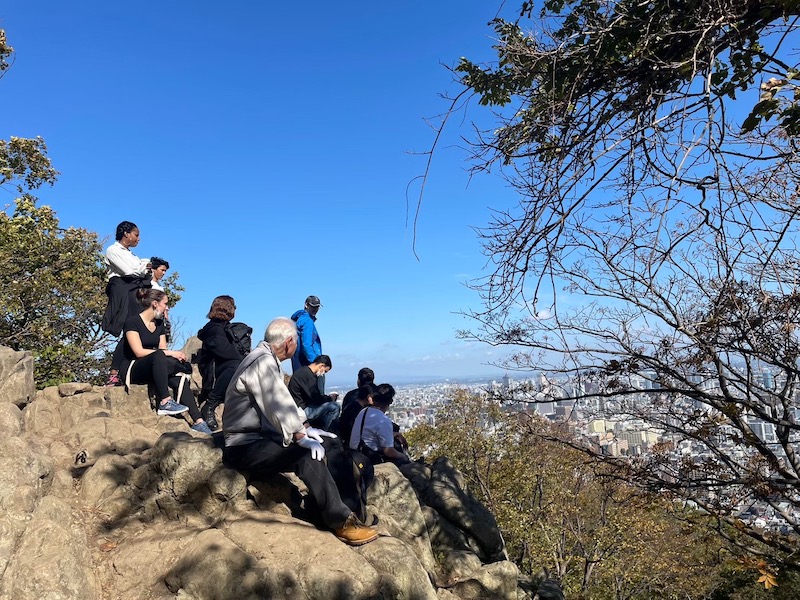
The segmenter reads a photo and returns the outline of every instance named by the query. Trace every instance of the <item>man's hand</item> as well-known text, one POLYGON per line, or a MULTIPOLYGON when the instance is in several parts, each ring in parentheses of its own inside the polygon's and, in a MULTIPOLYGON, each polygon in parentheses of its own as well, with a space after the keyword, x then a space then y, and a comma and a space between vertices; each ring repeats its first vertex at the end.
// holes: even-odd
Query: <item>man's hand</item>
POLYGON ((320 429, 312 427, 306 427, 305 432, 306 436, 320 443, 324 443, 322 437, 337 438, 337 435, 327 431, 320 429))
POLYGON ((310 450, 312 458, 321 461, 325 455, 325 449, 319 441, 308 436, 304 436, 296 440, 296 443, 301 447, 310 450))

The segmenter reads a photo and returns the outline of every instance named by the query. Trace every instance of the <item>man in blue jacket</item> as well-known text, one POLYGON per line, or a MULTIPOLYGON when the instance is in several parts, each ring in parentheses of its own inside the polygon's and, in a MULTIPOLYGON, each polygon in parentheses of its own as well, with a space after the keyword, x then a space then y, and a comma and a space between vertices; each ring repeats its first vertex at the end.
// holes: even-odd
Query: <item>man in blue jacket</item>
MULTIPOLYGON (((292 372, 297 372, 301 367, 310 365, 322 352, 321 341, 315 323, 317 314, 322 305, 318 296, 311 295, 306 298, 304 308, 295 312, 291 317, 297 326, 299 341, 297 350, 292 358, 292 372)), ((324 394, 324 386, 320 389, 324 394)))

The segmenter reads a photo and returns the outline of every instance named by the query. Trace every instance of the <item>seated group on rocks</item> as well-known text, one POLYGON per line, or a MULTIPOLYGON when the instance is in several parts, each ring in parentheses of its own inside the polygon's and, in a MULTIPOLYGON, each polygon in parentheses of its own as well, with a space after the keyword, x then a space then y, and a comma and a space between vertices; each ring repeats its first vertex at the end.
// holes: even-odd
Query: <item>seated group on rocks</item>
MULTIPOLYGON (((197 359, 203 382, 199 408, 189 384, 191 365, 183 352, 167 349, 167 296, 157 283, 169 266, 163 259, 138 259, 129 250, 139 243, 139 229, 127 220, 117 226, 116 241, 107 251, 109 304, 103 321, 104 329, 114 334, 124 333, 114 359, 109 384, 147 384, 155 396, 158 415, 189 415, 192 430, 209 435, 219 427, 215 410, 223 403, 222 424, 224 439, 223 460, 227 466, 245 472, 250 479, 262 479, 291 470, 303 481, 320 512, 321 521, 341 540, 352 545, 362 545, 377 538, 377 530, 364 524, 365 491, 371 477, 371 465, 380 462, 409 463, 406 441, 386 414, 396 392, 390 384, 375 385, 373 370, 364 367, 358 374, 358 387, 347 394, 341 407, 336 394, 324 395, 324 376, 333 367, 329 356, 321 354, 304 366, 297 365, 287 386, 280 362, 294 357, 298 349, 298 327, 294 320, 280 316, 268 325, 263 340, 251 351, 251 327, 233 322, 236 306, 232 296, 215 297, 208 314, 209 322, 197 333, 203 345, 197 359)), ((319 299, 310 295, 305 304, 318 307, 319 299)))

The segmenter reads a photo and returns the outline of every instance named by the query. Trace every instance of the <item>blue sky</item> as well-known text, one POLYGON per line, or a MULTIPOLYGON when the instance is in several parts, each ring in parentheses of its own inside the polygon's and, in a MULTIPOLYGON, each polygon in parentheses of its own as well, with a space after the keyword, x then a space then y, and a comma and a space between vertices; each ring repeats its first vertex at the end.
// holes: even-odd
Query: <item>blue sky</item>
MULTIPOLYGON (((497 5, 482 2, 390 3, 286 3, 188 1, 123 3, 91 1, 25 0, 0 7, 0 21, 17 53, 14 65, 2 80, 2 138, 43 136, 60 177, 54 188, 40 190, 41 201, 54 207, 63 226, 82 226, 111 241, 117 222, 130 219, 139 225, 143 239, 135 252, 140 257, 164 256, 187 289, 172 315, 186 336, 200 329, 213 296, 230 293, 237 300, 237 319, 252 325, 258 337, 270 319, 296 311, 309 293, 319 295, 324 305, 317 320, 324 351, 333 358, 331 381, 352 382, 359 367, 372 366, 380 381, 425 376, 503 375, 486 363, 500 358, 501 350, 456 339, 455 332, 471 324, 455 312, 479 306, 479 297, 463 284, 481 274, 485 262, 473 227, 487 223, 492 208, 509 208, 516 200, 497 177, 470 178, 459 137, 469 133, 469 121, 455 120, 436 154, 417 229, 417 261, 412 250, 412 232, 406 216, 406 186, 424 170, 425 157, 413 153, 428 150, 434 134, 425 120, 443 112, 449 104, 439 94, 461 91, 445 65, 454 65, 461 55, 475 60, 491 58, 491 27, 497 5)), ((3 205, 13 202, 13 194, 4 191, 3 205)))

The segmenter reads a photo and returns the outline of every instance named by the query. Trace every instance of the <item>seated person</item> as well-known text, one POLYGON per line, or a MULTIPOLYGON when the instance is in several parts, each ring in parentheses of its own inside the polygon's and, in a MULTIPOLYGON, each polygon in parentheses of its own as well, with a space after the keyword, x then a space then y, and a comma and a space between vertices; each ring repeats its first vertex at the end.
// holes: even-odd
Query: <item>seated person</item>
POLYGON ((263 479, 292 469, 305 484, 320 511, 323 522, 333 531, 337 538, 350 545, 361 545, 375 540, 378 535, 374 529, 365 526, 342 500, 331 474, 324 462, 326 448, 322 445, 323 437, 335 438, 334 434, 308 427, 304 411, 294 402, 285 385, 280 363, 294 355, 298 342, 297 327, 289 318, 277 318, 267 326, 264 339, 237 367, 226 393, 223 420, 224 439, 223 462, 231 468, 248 471, 252 479, 263 479))
MULTIPOLYGON (((170 266, 168 261, 162 258, 153 256, 150 260, 152 278, 151 283, 151 287, 158 290, 166 292, 161 282, 170 266)), ((165 336, 169 346, 172 342, 172 324, 166 311, 163 318, 165 329, 165 336)))
POLYGON ((135 293, 141 309, 140 314, 129 316, 124 325, 124 359, 122 371, 125 375, 126 385, 135 384, 148 384, 154 388, 158 399, 157 410, 158 415, 177 415, 188 411, 192 419, 192 429, 208 435, 212 433, 202 418, 187 380, 175 367, 187 361, 183 352, 168 350, 167 347, 162 318, 167 308, 167 297, 164 292, 149 288, 141 288, 135 293), (180 402, 174 401, 170 393, 171 388, 180 402))
POLYGON ((344 446, 349 448, 349 443, 351 431, 356 418, 362 409, 373 404, 373 399, 378 389, 373 383, 365 383, 356 390, 355 400, 349 402, 346 406, 343 404, 341 416, 339 422, 340 430, 339 434, 344 446))
POLYGON ((212 430, 219 429, 215 411, 218 406, 223 403, 226 390, 235 370, 246 354, 238 347, 230 330, 236 307, 234 299, 226 294, 214 298, 207 316, 209 321, 198 333, 198 337, 202 342, 202 364, 199 365, 203 379, 203 390, 209 389, 206 401, 202 408, 202 416, 212 430))
POLYGON ((389 384, 381 384, 378 391, 372 398, 373 404, 362 409, 356 418, 352 428, 348 447, 353 450, 359 450, 364 454, 375 464, 383 462, 393 462, 399 466, 410 462, 408 456, 396 448, 393 423, 385 414, 393 401, 394 395, 394 389, 389 384), (381 386, 386 392, 381 392, 381 386))
MULTIPOLYGON (((359 388, 368 383, 370 384, 374 384, 375 375, 373 370, 365 366, 364 368, 360 369, 357 375, 357 384, 356 388, 346 393, 342 402, 342 413, 353 404, 357 404, 358 394, 359 388)), ((349 428, 347 434, 349 438, 349 428)))
POLYGON ((331 431, 333 421, 339 417, 341 407, 337 401, 338 394, 325 395, 321 393, 317 379, 331 370, 332 364, 328 355, 319 355, 309 365, 298 368, 293 374, 288 385, 289 392, 299 407, 303 408, 307 418, 310 423, 327 431, 331 431))

